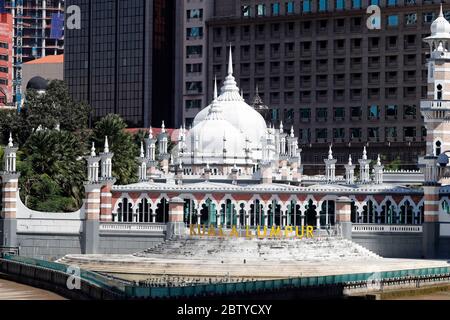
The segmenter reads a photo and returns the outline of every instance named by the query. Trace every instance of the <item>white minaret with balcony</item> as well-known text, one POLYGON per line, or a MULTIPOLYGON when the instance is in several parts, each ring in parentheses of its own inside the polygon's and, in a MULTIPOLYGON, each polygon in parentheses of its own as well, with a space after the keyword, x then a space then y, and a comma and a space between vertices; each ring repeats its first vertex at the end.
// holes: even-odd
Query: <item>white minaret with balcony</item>
POLYGON ((430 46, 430 58, 428 61, 428 91, 426 100, 421 101, 421 112, 424 117, 427 131, 427 156, 437 156, 441 153, 450 149, 450 66, 450 24, 444 17, 441 4, 439 17, 431 24, 431 35, 423 40, 430 46))

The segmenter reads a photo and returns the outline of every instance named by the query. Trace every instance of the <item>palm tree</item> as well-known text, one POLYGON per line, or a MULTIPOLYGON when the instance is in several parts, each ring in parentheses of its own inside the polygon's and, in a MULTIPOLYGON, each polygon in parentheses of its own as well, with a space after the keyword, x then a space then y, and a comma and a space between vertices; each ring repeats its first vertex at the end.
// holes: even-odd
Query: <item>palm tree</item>
POLYGON ((137 181, 137 173, 138 165, 136 159, 138 155, 139 149, 135 143, 132 135, 124 131, 127 126, 124 121, 119 115, 113 114, 109 114, 97 122, 93 131, 92 139, 95 143, 98 152, 103 151, 103 148, 105 137, 108 137, 110 151, 114 153, 113 164, 113 175, 117 180, 117 184, 129 184, 137 181))

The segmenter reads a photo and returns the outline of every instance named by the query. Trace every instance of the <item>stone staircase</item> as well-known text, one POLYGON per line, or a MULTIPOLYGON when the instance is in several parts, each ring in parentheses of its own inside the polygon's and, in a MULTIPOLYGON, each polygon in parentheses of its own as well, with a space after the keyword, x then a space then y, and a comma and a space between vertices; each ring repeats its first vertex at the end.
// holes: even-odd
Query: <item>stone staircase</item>
POLYGON ((228 263, 235 261, 240 261, 245 260, 249 262, 256 261, 278 262, 287 261, 330 261, 364 259, 380 259, 379 256, 357 244, 345 239, 334 237, 326 237, 322 238, 302 239, 245 239, 241 238, 237 239, 217 238, 190 238, 166 241, 150 249, 134 254, 135 257, 155 259, 186 260, 211 260, 220 261, 228 263))

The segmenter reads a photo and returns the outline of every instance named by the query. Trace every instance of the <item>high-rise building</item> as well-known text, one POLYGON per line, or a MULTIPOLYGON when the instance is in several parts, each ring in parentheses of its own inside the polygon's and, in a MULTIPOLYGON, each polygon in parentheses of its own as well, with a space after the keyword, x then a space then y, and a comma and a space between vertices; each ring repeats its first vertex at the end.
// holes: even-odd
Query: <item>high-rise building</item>
MULTIPOLYGON (((327 153, 329 144, 334 144, 335 155, 339 162, 346 162, 349 152, 358 157, 363 144, 368 144, 368 156, 375 159, 378 153, 389 154, 386 162, 400 157, 404 164, 416 165, 417 156, 425 152, 425 128, 419 111, 420 99, 426 97, 427 89, 426 62, 428 57, 427 48, 421 40, 429 33, 430 25, 439 10, 439 0, 360 0, 356 1, 294 0, 289 1, 271 0, 217 0, 208 2, 192 0, 186 1, 185 20, 184 121, 189 122, 196 113, 206 106, 205 102, 212 96, 214 77, 224 78, 228 47, 232 44, 235 74, 247 102, 251 104, 258 88, 260 97, 270 108, 270 121, 278 126, 281 120, 286 128, 293 126, 299 137, 301 146, 305 151, 304 163, 319 163, 327 153), (379 5, 381 28, 373 30, 366 26, 372 14, 366 12, 368 5, 379 5)), ((444 15, 450 17, 450 7, 444 4, 444 15)))
POLYGON ((13 27, 12 18, 11 14, 7 13, 2 13, 0 16, 0 108, 11 107, 13 100, 13 66, 12 62, 13 48, 13 38, 12 33, 13 27))
POLYGON ((64 15, 64 0, 6 0, 4 3, 7 11, 13 15, 13 33, 14 37, 13 44, 13 61, 14 65, 13 78, 14 83, 13 88, 15 100, 19 109, 22 104, 22 100, 23 92, 20 91, 22 86, 22 64, 32 60, 41 58, 50 55, 59 55, 64 53, 64 37, 52 37, 52 19, 55 14, 64 15))
POLYGON ((176 1, 154 0, 98 0, 94 1, 84 0, 67 0, 65 6, 78 5, 81 10, 81 29, 65 30, 65 80, 73 97, 77 100, 88 102, 93 109, 93 121, 111 113, 120 114, 131 127, 147 127, 151 125, 160 126, 163 119, 168 127, 178 123, 175 107, 178 96, 173 92, 179 92, 175 75, 175 67, 180 55, 176 54, 176 28, 181 28, 182 24, 176 22, 177 14, 176 1))

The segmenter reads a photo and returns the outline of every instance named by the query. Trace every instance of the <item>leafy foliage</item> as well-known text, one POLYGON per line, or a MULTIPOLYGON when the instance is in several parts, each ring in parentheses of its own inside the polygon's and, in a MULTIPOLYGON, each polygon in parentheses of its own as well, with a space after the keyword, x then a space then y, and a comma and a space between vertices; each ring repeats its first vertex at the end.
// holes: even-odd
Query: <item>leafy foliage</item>
POLYGON ((77 210, 81 206, 83 195, 83 182, 85 179, 85 163, 82 157, 87 151, 85 144, 81 141, 72 133, 67 131, 46 130, 33 133, 21 150, 19 155, 18 170, 22 173, 19 182, 21 189, 21 195, 26 205, 33 209, 39 210, 44 206, 50 211, 58 210, 69 211, 77 210))
POLYGON ((138 165, 136 159, 139 153, 138 145, 136 144, 132 135, 124 130, 127 126, 123 120, 119 115, 112 114, 108 114, 95 125, 92 138, 97 148, 104 145, 104 141, 106 136, 108 137, 110 151, 114 153, 113 175, 117 180, 117 184, 129 184, 137 181, 137 175, 138 165))

